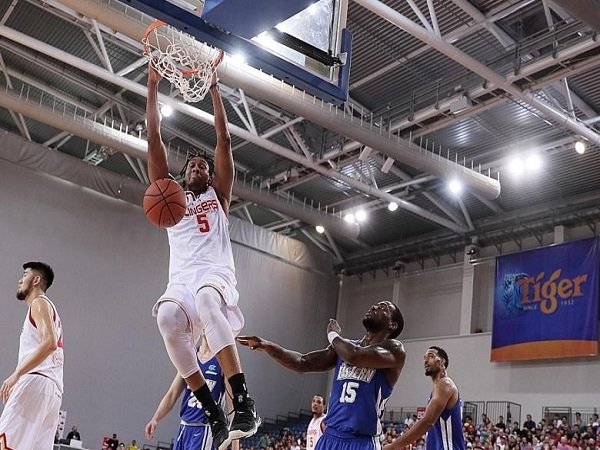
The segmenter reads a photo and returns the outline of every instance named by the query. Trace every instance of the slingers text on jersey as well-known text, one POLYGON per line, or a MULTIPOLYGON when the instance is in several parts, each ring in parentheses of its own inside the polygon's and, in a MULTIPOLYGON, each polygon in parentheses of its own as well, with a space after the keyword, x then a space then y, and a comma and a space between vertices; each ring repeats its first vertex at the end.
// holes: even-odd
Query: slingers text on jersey
POLYGON ((198 204, 193 204, 195 197, 193 193, 187 191, 187 204, 188 206, 186 210, 185 217, 189 217, 198 214, 214 212, 218 212, 219 206, 218 201, 215 199, 203 201, 198 204))

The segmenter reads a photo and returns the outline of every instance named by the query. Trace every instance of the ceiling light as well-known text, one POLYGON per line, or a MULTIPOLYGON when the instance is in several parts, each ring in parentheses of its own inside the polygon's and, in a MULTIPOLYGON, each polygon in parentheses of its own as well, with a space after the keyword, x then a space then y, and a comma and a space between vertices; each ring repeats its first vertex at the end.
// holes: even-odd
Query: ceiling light
POLYGON ((575 149, 578 154, 584 154, 586 149, 585 143, 582 141, 580 140, 575 143, 575 149))
POLYGON ((543 163, 542 159, 539 154, 535 153, 533 153, 528 156, 526 160, 526 166, 528 170, 538 171, 542 167, 543 163))
POLYGON ((463 94, 459 96, 455 99, 449 104, 450 113, 457 114, 468 109, 472 107, 472 102, 469 97, 463 94))
POLYGON ((318 225, 314 228, 316 228, 317 233, 322 234, 323 234, 325 230, 323 226, 322 225, 318 225))
POLYGON ((508 168, 512 175, 515 176, 519 176, 523 171, 523 162, 520 157, 516 156, 513 156, 509 162, 508 164, 508 168))
POLYGON ((238 53, 233 53, 231 56, 232 60, 239 64, 244 64, 246 63, 246 59, 244 54, 240 52, 236 52, 238 53))
POLYGON ((366 220, 367 218, 367 212, 363 209, 359 209, 355 214, 356 219, 358 222, 362 222, 366 220))
POLYGON ((395 202, 390 202, 388 205, 388 210, 392 212, 397 210, 398 208, 398 204, 395 202))
POLYGON ((461 193, 463 187, 462 183, 458 180, 456 179, 452 179, 448 184, 449 189, 452 194, 457 195, 461 193))
POLYGON ((170 117, 173 113, 173 109, 170 105, 166 105, 166 104, 161 106, 160 111, 162 117, 170 117))
POLYGON ((356 221, 355 215, 353 213, 349 213, 344 216, 344 220, 348 223, 355 223, 356 221))

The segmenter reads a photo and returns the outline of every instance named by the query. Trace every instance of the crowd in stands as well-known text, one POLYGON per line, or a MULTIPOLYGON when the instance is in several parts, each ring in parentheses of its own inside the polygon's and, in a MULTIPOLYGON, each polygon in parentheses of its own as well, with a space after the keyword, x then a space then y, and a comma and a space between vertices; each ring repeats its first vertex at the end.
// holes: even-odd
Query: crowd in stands
MULTIPOLYGON (((465 416, 463 426, 467 450, 600 450, 600 423, 598 414, 593 414, 590 420, 582 421, 580 413, 576 413, 573 420, 569 421, 566 416, 557 416, 550 420, 543 419, 537 424, 529 413, 522 425, 515 421, 506 423, 500 415, 495 425, 484 413, 476 423, 471 417, 465 416)), ((412 426, 417 416, 407 417, 403 424, 397 425, 393 423, 388 425, 382 438, 382 443, 391 442, 406 428, 412 426)), ((425 446, 425 440, 420 438, 412 450, 423 450, 425 446)))
MULTIPOLYGON (((550 420, 543 419, 537 424, 528 413, 522 425, 515 421, 506 423, 501 415, 494 424, 484 413, 476 422, 470 417, 465 417, 463 426, 467 450, 600 450, 600 422, 598 414, 594 414, 588 421, 582 421, 581 414, 577 413, 571 422, 564 416, 557 416, 550 420)), ((251 442, 241 441, 241 448, 248 450, 304 450, 306 446, 306 434, 297 429, 292 431, 284 427, 280 432, 259 433, 259 437, 251 442)), ((412 426, 417 419, 414 415, 409 417, 402 423, 387 423, 384 428, 384 432, 381 437, 382 445, 391 442, 408 427, 412 426)), ((420 439, 411 450, 425 450, 425 439, 420 439)))

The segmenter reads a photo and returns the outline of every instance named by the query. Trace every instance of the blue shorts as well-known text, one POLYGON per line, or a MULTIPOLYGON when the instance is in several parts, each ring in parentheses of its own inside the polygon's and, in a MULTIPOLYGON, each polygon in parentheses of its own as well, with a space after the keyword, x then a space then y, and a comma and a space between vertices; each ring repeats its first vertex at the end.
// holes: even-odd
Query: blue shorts
POLYGON ((212 440, 212 436, 210 428, 208 425, 202 426, 196 426, 180 424, 178 432, 175 437, 173 450, 213 450, 212 440))
POLYGON ((327 432, 327 429, 324 434, 319 439, 315 448, 315 450, 380 450, 381 446, 378 437, 339 437, 327 432))

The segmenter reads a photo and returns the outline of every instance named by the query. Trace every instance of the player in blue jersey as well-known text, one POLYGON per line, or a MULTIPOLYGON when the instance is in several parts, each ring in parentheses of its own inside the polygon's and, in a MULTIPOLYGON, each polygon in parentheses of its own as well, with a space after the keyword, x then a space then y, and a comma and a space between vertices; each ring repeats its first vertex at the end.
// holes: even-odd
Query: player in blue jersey
POLYGON ((360 339, 355 341, 340 337, 341 329, 335 320, 330 319, 327 329, 330 345, 325 349, 303 354, 283 348, 277 344, 256 336, 238 336, 237 341, 251 349, 265 352, 284 367, 299 372, 320 372, 335 369, 324 433, 317 443, 316 450, 366 450, 379 449, 380 445, 377 437, 382 431, 380 420, 386 401, 390 397, 393 388, 399 377, 405 361, 405 353, 402 343, 395 339, 403 329, 404 321, 401 313, 397 306, 388 301, 382 301, 372 306, 365 315, 363 321, 367 333, 360 339))
MULTIPOLYGON (((161 400, 153 416, 145 428, 147 439, 152 440, 159 422, 173 409, 179 397, 183 393, 180 410, 180 426, 174 440, 173 450, 214 450, 212 436, 207 418, 201 404, 182 378, 177 374, 168 390, 161 400)), ((200 369, 207 383, 215 403, 224 410, 228 398, 223 374, 216 357, 214 357, 205 363, 199 361, 200 369)), ((233 441, 232 450, 237 450, 239 446, 238 441, 233 441)))
POLYGON ((392 443, 385 446, 383 450, 399 450, 416 441, 428 432, 426 442, 426 450, 465 450, 465 444, 463 432, 462 413, 462 404, 457 386, 446 372, 449 362, 449 358, 445 350, 436 346, 430 346, 424 356, 424 363, 425 375, 432 378, 433 389, 423 417, 392 443))

